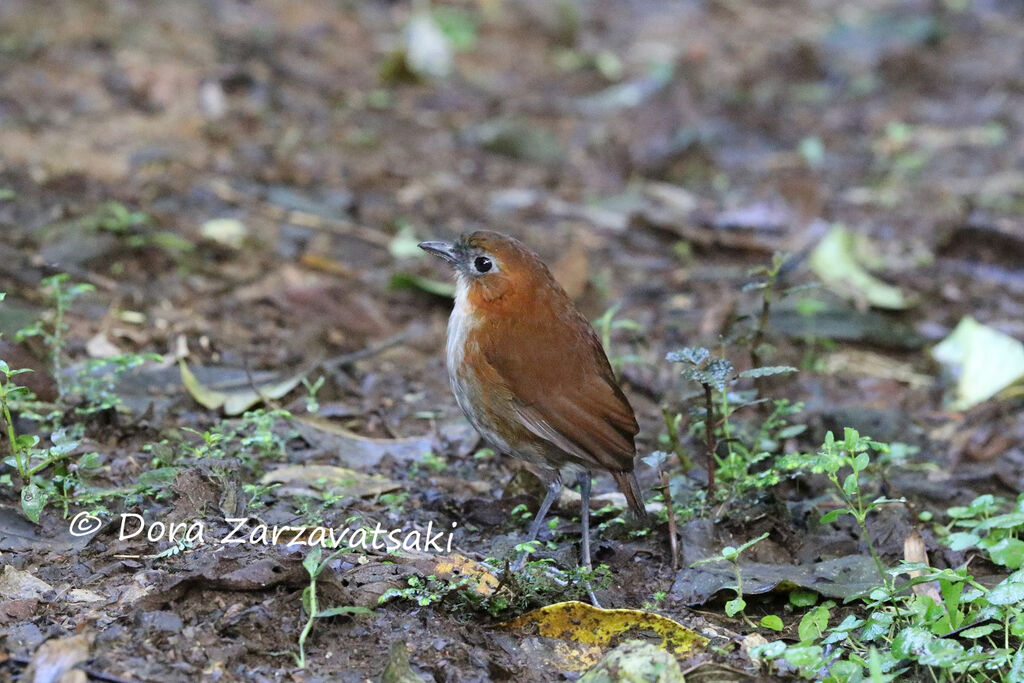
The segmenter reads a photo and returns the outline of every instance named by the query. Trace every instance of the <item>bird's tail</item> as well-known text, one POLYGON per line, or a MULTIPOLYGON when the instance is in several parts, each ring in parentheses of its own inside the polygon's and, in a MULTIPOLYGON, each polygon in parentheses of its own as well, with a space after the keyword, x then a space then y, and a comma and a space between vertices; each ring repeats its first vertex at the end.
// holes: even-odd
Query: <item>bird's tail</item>
POLYGON ((647 516, 641 490, 635 475, 633 472, 620 471, 611 473, 620 491, 625 495, 629 507, 632 513, 639 519, 646 519, 647 516))

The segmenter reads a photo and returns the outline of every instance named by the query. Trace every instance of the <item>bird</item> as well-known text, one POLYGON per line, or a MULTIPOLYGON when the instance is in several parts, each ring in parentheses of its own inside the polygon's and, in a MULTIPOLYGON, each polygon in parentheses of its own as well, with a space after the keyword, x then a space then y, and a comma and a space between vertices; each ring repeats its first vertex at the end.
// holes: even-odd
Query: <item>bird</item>
MULTIPOLYGON (((528 543, 536 540, 551 505, 561 492, 563 471, 577 476, 581 497, 581 560, 592 571, 589 532, 589 506, 593 471, 610 472, 636 518, 646 517, 642 493, 634 472, 638 426, 633 409, 619 385, 597 334, 538 255, 515 238, 488 230, 462 234, 455 242, 427 241, 417 244, 421 249, 444 260, 454 270, 456 283, 454 303, 447 327, 446 362, 451 387, 457 403, 475 430, 496 450, 532 464, 546 484, 546 494, 527 532, 528 543)), ((512 569, 521 568, 527 556, 524 552, 512 569)))

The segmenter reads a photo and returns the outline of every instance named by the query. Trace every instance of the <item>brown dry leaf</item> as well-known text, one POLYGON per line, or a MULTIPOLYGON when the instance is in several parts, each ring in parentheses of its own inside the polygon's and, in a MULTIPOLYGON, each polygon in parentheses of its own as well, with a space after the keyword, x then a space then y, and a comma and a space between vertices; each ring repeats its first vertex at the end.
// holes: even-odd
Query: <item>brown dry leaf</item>
POLYGON ((932 376, 916 372, 911 363, 904 363, 882 354, 856 349, 848 349, 834 352, 825 357, 822 370, 827 374, 856 377, 868 376, 883 379, 888 379, 904 383, 914 387, 931 387, 935 381, 932 376))
POLYGON ((282 483, 287 493, 309 495, 320 495, 328 492, 333 496, 341 495, 357 497, 371 497, 400 488, 399 484, 379 475, 373 474, 366 474, 342 467, 322 465, 289 465, 266 473, 261 479, 261 484, 282 483))
POLYGON ((198 403, 212 410, 222 409, 227 416, 240 415, 253 406, 266 399, 273 400, 281 398, 294 389, 305 377, 308 371, 304 371, 292 377, 278 382, 266 384, 255 388, 229 392, 223 392, 208 388, 199 382, 183 360, 179 360, 179 364, 182 382, 188 392, 198 403))
POLYGON ((0 597, 8 599, 33 599, 42 597, 46 593, 53 590, 52 586, 29 572, 16 569, 8 564, 0 575, 0 597))
MULTIPOLYGON (((925 543, 918 530, 912 530, 904 540, 904 561, 911 563, 929 564, 925 543)), ((917 594, 930 596, 936 604, 944 604, 938 582, 931 582, 914 585, 912 590, 917 594)), ((911 579, 924 575, 922 570, 915 570, 908 573, 911 579)))
POLYGON ((23 680, 28 681, 62 683, 86 683, 87 673, 74 667, 89 659, 89 654, 94 638, 93 633, 83 633, 70 637, 50 640, 41 645, 36 651, 29 666, 24 673, 23 680))
POLYGON ((553 654, 562 667, 569 663, 577 671, 588 669, 596 664, 602 653, 613 641, 621 640, 622 634, 637 634, 654 633, 662 638, 661 647, 676 657, 689 656, 706 645, 709 640, 668 618, 641 610, 621 609, 602 609, 577 601, 570 601, 551 605, 535 610, 502 625, 507 629, 519 630, 528 627, 540 635, 565 641, 565 646, 559 646, 553 654))

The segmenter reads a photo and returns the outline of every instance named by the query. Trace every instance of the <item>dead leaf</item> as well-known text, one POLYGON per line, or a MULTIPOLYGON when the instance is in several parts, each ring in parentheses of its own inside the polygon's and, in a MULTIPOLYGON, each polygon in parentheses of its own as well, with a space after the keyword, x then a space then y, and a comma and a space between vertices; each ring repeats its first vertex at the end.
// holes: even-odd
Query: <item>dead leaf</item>
POLYGON ((109 358, 120 355, 124 352, 112 343, 103 331, 90 338, 86 344, 86 351, 91 358, 109 358))
POLYGON ((51 585, 33 575, 29 572, 16 569, 11 565, 6 565, 0 577, 0 597, 8 599, 30 599, 41 598, 44 594, 53 590, 51 585))
POLYGON ((267 472, 261 479, 261 484, 265 485, 277 482, 284 484, 284 490, 291 494, 316 495, 327 493, 333 496, 371 497, 400 488, 399 484, 377 474, 366 474, 342 467, 323 465, 289 465, 267 472))
POLYGON ((235 249, 241 248, 249 233, 248 229, 243 222, 235 218, 216 218, 205 221, 201 227, 201 234, 204 238, 235 249))
POLYGON ((295 388, 305 377, 308 371, 304 371, 284 380, 259 386, 254 389, 248 389, 231 392, 223 392, 208 388, 199 382, 183 360, 179 360, 181 380, 189 394, 201 405, 212 410, 222 409, 226 416, 240 415, 263 400, 274 400, 282 398, 295 388))
POLYGON ((965 410, 985 401, 1024 378, 1024 344, 1010 336, 978 322, 970 315, 962 319, 953 332, 932 349, 932 356, 956 377, 956 386, 948 404, 951 410, 965 410))
MULTIPOLYGON (((770 564, 755 562, 741 562, 740 569, 742 574, 744 595, 761 594, 777 589, 787 591, 797 587, 808 589, 830 598, 845 599, 864 593, 878 584, 878 569, 871 558, 859 555, 850 555, 808 565, 770 564)), ((688 605, 702 604, 720 591, 729 589, 737 583, 733 566, 724 562, 684 568, 677 575, 670 592, 671 596, 688 605)))
POLYGON ((862 302, 877 308, 895 310, 906 309, 915 303, 897 287, 884 282, 869 273, 858 260, 855 245, 855 235, 842 226, 834 225, 813 250, 809 259, 809 265, 813 272, 833 291, 856 302, 862 302))
MULTIPOLYGON (((328 419, 306 415, 293 416, 293 422, 307 439, 323 448, 331 448, 337 451, 339 459, 346 465, 363 469, 369 469, 377 466, 386 455, 400 462, 409 462, 417 460, 434 447, 435 437, 431 435, 394 439, 385 439, 366 437, 355 433, 328 419)), ((460 420, 440 426, 441 439, 451 442, 464 442, 476 434, 470 425, 464 421, 460 420)))
POLYGON ((29 666, 24 673, 23 680, 38 683, 86 683, 87 673, 75 667, 88 660, 95 635, 88 632, 65 638, 52 639, 42 644, 36 651, 29 666))
MULTIPOLYGON (((929 564, 925 543, 918 530, 913 530, 904 540, 904 560, 909 563, 929 564)), ((918 594, 930 595, 937 606, 944 604, 937 581, 913 585, 913 591, 918 594)), ((923 575, 923 570, 915 570, 908 573, 912 579, 923 575)))

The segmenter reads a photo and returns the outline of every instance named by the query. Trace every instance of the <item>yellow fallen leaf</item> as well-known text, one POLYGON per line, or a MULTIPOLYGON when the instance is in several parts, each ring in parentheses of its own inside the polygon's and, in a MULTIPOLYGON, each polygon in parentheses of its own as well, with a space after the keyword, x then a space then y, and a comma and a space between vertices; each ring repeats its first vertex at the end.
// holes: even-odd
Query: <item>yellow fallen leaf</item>
POLYGON ((253 406, 266 399, 274 400, 283 397, 295 388, 306 375, 305 371, 285 380, 260 386, 255 389, 247 389, 231 392, 223 392, 209 388, 200 383, 182 359, 179 363, 182 382, 189 394, 201 405, 212 410, 222 409, 227 416, 240 415, 253 406))
MULTIPOLYGON (((501 625, 506 628, 516 630, 529 626, 539 635, 580 644, 584 647, 588 661, 593 651, 592 646, 607 647, 615 640, 620 640, 622 634, 652 632, 662 637, 661 647, 676 657, 688 656, 706 645, 708 640, 669 618, 640 610, 624 609, 602 609, 577 601, 570 601, 550 605, 528 613, 501 625)), ((589 662, 584 669, 595 664, 595 660, 589 662)))
POLYGON ((985 401, 1024 379, 1024 344, 1008 335, 978 322, 972 316, 965 316, 949 335, 932 349, 932 356, 956 376, 957 384, 947 406, 952 410, 967 410, 985 401))
POLYGON ((809 260, 809 267, 825 284, 828 288, 841 295, 857 301, 865 302, 876 308, 895 310, 906 309, 915 302, 899 288, 884 282, 869 273, 857 259, 854 247, 854 235, 841 225, 835 225, 821 240, 811 253, 809 260))

